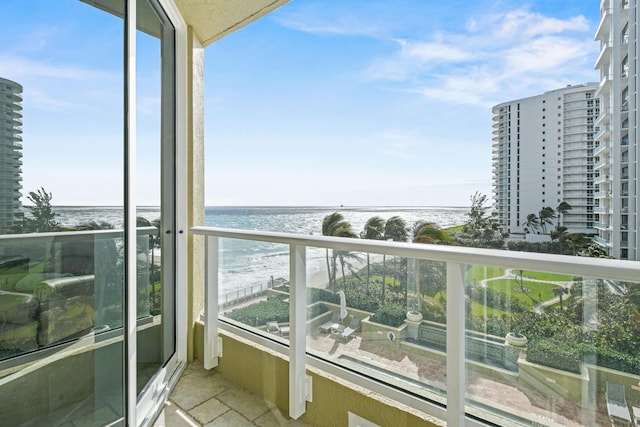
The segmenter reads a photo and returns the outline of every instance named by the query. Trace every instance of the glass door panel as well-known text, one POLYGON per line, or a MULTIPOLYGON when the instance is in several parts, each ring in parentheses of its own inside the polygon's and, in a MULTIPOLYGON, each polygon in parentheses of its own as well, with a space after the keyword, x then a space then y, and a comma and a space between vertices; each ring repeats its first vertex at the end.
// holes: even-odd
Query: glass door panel
MULTIPOLYGON (((104 425, 121 423, 124 412, 123 381, 123 218, 123 21, 121 16, 105 12, 85 2, 69 1, 26 0, 21 2, 0 2, 3 24, 0 28, 0 139, 0 212, 4 212, 0 240, 0 385, 2 425, 104 425)), ((112 0, 110 6, 122 9, 122 1, 112 0)))
POLYGON ((137 376, 140 410, 144 412, 145 400, 141 393, 152 384, 163 383, 163 368, 175 351, 174 316, 174 210, 175 206, 173 194, 174 170, 174 111, 173 106, 174 88, 174 33, 173 28, 156 2, 148 0, 137 0, 137 25, 136 44, 137 56, 136 85, 137 89, 136 182, 139 254, 137 268, 138 295, 137 364, 137 376))

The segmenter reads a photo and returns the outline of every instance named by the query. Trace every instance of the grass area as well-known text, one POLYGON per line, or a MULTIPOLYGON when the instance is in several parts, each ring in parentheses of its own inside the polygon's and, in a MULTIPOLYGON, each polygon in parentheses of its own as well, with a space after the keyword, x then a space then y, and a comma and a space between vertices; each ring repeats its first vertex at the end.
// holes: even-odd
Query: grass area
MULTIPOLYGON (((553 273, 540 272, 524 270, 522 274, 523 274, 524 278, 529 278, 541 280, 563 282, 570 281, 574 278, 571 276, 553 273)), ((516 270, 515 273, 518 277, 520 274, 520 270, 516 270)))
POLYGON ((511 298, 519 300, 527 307, 531 308, 537 303, 551 299, 555 296, 552 289, 557 286, 549 284, 529 281, 525 280, 522 281, 522 286, 530 291, 528 292, 524 292, 515 289, 521 286, 520 280, 510 279, 491 280, 487 282, 487 287, 499 292, 507 294, 510 294, 511 298))
POLYGON ((472 265, 465 273, 465 279, 466 283, 471 283, 476 284, 485 279, 497 277, 504 275, 506 269, 499 267, 492 266, 472 265))
POLYGON ((504 315, 510 314, 510 312, 503 310, 490 307, 486 306, 483 304, 475 301, 471 301, 471 311, 473 316, 478 317, 484 317, 485 313, 489 316, 500 317, 504 315))
POLYGON ((459 233, 463 231, 464 227, 464 225, 459 225, 455 226, 449 227, 445 229, 448 233, 452 234, 453 233, 459 233))

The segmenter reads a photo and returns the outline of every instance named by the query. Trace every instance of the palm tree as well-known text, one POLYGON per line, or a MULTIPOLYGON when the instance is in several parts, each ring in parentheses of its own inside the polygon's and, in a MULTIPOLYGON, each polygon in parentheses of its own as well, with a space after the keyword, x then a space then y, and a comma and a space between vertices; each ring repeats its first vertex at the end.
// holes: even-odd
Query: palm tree
POLYGON ((540 225, 543 231, 543 234, 547 234, 546 227, 547 224, 552 224, 554 219, 556 218, 555 210, 553 208, 546 206, 548 207, 543 207, 539 213, 539 219, 540 225))
MULTIPOLYGON (((351 224, 345 221, 343 215, 337 212, 333 213, 328 215, 323 218, 322 229, 322 234, 325 236, 338 237, 345 237, 352 238, 357 237, 356 234, 351 231, 351 224)), ((329 255, 329 250, 327 247, 326 254, 326 259, 330 286, 336 286, 336 273, 337 267, 338 251, 334 250, 332 252, 331 262, 329 255)))
MULTIPOLYGON (((382 240, 384 236, 383 234, 385 223, 384 219, 378 216, 370 217, 364 225, 364 229, 359 236, 363 239, 376 240, 382 240)), ((369 295, 370 281, 370 256, 367 252, 367 280, 366 291, 369 295)))
POLYGON ((384 229, 384 237, 386 240, 390 240, 398 242, 406 242, 408 238, 408 231, 406 222, 398 216, 393 216, 386 221, 384 229))
POLYGON ((539 227, 539 220, 537 216, 533 213, 532 213, 527 216, 526 226, 532 230, 537 230, 539 227))
MULTIPOLYGON (((412 242, 416 243, 427 244, 437 244, 451 241, 451 237, 446 231, 442 229, 434 223, 425 221, 418 221, 413 226, 412 232, 413 236, 412 242)), ((435 263, 424 260, 419 260, 415 263, 416 287, 416 296, 419 297, 420 302, 422 298, 422 277, 424 272, 433 270, 435 263)), ((434 278, 432 273, 432 278, 434 278)))
POLYGON ((417 221, 413 227, 413 243, 436 244, 450 241, 452 239, 447 232, 439 227, 435 223, 423 221, 417 221))
POLYGON ((570 209, 571 211, 572 207, 569 203, 563 201, 556 207, 556 211, 558 215, 558 220, 557 227, 558 227, 562 226, 562 222, 563 216, 567 214, 570 209))
MULTIPOLYGON (((345 265, 351 273, 359 279, 358 270, 357 266, 349 260, 356 260, 359 264, 362 260, 361 256, 357 253, 347 251, 337 250, 335 251, 337 259, 340 261, 343 283, 343 287, 346 291, 346 282, 345 265)), ((355 235, 352 237, 356 237, 355 235)))
MULTIPOLYGON (((406 242, 408 238, 408 231, 406 222, 398 216, 393 216, 386 221, 384 229, 384 239, 399 242, 406 242)), ((385 301, 386 281, 386 255, 383 255, 383 269, 382 292, 382 297, 381 299, 383 306, 385 301)))

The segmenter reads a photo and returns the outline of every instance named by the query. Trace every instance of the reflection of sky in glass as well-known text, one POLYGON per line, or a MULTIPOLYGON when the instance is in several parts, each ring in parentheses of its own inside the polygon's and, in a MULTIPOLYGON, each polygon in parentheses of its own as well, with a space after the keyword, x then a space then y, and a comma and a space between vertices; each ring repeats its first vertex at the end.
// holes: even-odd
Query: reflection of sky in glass
POLYGON ((0 15, 5 17, 0 33, 3 42, 0 48, 0 75, 16 81, 24 86, 23 151, 23 195, 42 186, 53 194, 53 204, 93 204, 112 203, 122 199, 122 149, 123 85, 122 81, 123 55, 122 20, 80 2, 52 2, 30 0, 12 8, 12 3, 3 2, 0 6, 0 15), (19 19, 19 9, 29 12, 29 19, 19 19))

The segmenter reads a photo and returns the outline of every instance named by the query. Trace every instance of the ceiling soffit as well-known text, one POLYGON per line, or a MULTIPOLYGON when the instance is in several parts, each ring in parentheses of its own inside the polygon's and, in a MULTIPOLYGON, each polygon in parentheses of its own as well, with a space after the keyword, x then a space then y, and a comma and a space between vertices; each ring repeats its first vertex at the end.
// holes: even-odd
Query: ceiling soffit
POLYGON ((204 47, 254 21, 289 2, 291 0, 174 0, 187 24, 191 26, 196 36, 204 47))

